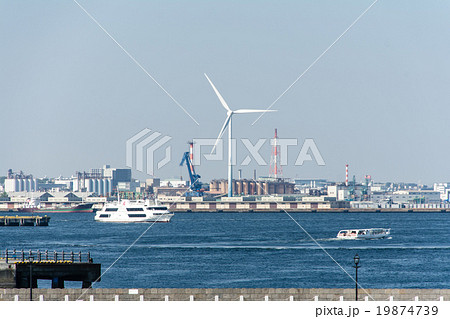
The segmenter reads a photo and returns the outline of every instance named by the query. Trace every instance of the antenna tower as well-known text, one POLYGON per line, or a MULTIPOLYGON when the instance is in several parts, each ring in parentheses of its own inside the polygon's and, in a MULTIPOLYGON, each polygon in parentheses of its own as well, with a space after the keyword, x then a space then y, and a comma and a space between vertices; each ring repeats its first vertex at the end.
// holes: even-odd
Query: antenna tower
POLYGON ((271 155, 270 166, 269 176, 276 179, 282 178, 282 168, 280 164, 280 145, 278 145, 278 141, 277 130, 275 127, 275 135, 273 141, 273 146, 271 155))

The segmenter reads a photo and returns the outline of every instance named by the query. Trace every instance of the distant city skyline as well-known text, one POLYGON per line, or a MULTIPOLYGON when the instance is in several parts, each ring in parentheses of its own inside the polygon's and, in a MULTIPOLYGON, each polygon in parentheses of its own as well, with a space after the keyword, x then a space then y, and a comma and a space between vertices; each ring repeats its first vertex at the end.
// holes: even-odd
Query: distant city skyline
MULTIPOLYGON (((0 83, 2 100, 0 133, 3 138, 3 151, 0 160, 0 176, 5 176, 9 168, 37 176, 67 176, 107 164, 119 168, 126 168, 126 141, 145 127, 171 137, 171 161, 154 174, 162 178, 187 176, 185 167, 179 166, 183 152, 188 150, 187 140, 216 138, 223 121, 223 108, 202 73, 207 73, 229 104, 239 108, 268 108, 374 1, 333 1, 197 2, 77 1, 140 64, 141 68, 73 1, 5 1, 0 3, 0 37, 2 41, 0 83), (145 73, 144 68, 171 95, 173 100, 145 73)), ((283 167, 283 176, 294 178, 323 178, 342 182, 345 177, 345 164, 349 164, 349 175, 361 180, 368 173, 376 181, 397 181, 429 184, 450 181, 447 121, 450 115, 448 89, 450 85, 449 38, 450 3, 438 1, 379 1, 291 88, 273 106, 279 111, 263 117, 252 126, 258 115, 239 116, 233 123, 234 137, 249 139, 254 146, 261 139, 271 139, 276 127, 280 138, 298 139, 299 143, 288 162, 293 164, 305 139, 313 139, 326 164, 322 167, 311 161, 301 166, 289 165, 283 167)), ((202 163, 197 169, 203 180, 227 177, 227 164, 225 155, 223 161, 202 163)), ((247 167, 234 166, 234 177, 242 167, 244 178, 251 178, 256 168, 259 176, 269 176, 269 166, 256 166, 254 159, 247 167)), ((270 144, 266 142, 259 151, 266 162, 270 162, 270 144)), ((238 164, 247 156, 244 145, 237 141, 238 164)), ((144 179, 147 175, 133 170, 133 177, 144 179)), ((164 157, 163 149, 155 156, 164 157)))

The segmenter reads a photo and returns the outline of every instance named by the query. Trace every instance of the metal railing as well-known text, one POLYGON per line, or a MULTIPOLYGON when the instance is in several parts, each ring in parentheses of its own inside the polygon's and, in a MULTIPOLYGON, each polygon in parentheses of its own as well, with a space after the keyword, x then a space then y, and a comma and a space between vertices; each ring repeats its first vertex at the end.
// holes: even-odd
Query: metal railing
POLYGON ((92 263, 93 261, 91 257, 90 252, 80 252, 69 251, 71 252, 64 251, 56 252, 58 251, 38 250, 18 250, 14 249, 14 250, 5 249, 5 250, 0 251, 0 259, 6 261, 6 263, 29 262, 61 262, 84 263, 92 263))

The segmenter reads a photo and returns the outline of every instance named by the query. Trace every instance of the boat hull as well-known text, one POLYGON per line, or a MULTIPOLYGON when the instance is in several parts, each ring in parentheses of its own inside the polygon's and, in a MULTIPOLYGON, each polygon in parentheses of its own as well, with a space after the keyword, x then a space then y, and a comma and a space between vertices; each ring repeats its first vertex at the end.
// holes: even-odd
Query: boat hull
POLYGON ((387 237, 390 235, 374 236, 368 236, 360 235, 358 236, 339 236, 336 238, 341 239, 347 240, 358 239, 382 239, 387 237))
POLYGON ((163 206, 150 204, 150 201, 138 200, 136 201, 124 200, 120 202, 108 203, 107 202, 101 210, 96 212, 94 219, 94 221, 116 223, 166 223, 170 221, 174 214, 168 210, 166 206, 163 206))
POLYGON ((152 223, 166 223, 170 222, 170 219, 171 217, 167 218, 158 220, 154 219, 136 220, 131 221, 128 219, 109 219, 95 218, 95 220, 100 222, 107 223, 152 223))
POLYGON ((370 229, 362 229, 342 230, 340 231, 337 236, 338 239, 350 240, 359 239, 381 239, 386 238, 390 236, 390 229, 376 228, 372 228, 370 229))

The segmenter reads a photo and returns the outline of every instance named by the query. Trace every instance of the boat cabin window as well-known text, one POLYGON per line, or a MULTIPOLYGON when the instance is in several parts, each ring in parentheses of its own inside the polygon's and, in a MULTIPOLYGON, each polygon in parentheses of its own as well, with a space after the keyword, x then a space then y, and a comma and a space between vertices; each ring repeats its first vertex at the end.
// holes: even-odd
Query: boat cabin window
POLYGON ((109 218, 110 216, 110 214, 100 214, 100 216, 98 217, 103 218, 109 218))
POLYGON ((128 214, 129 217, 131 218, 135 217, 133 218, 145 218, 146 216, 146 214, 128 214))
POLYGON ((165 207, 149 207, 146 209, 151 210, 167 210, 167 208, 165 207))
POLYGON ((143 208, 126 208, 128 212, 129 211, 143 211, 143 208))
POLYGON ((118 211, 118 208, 106 208, 105 211, 118 211))

